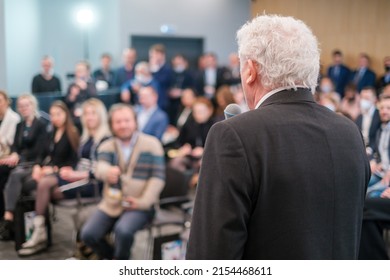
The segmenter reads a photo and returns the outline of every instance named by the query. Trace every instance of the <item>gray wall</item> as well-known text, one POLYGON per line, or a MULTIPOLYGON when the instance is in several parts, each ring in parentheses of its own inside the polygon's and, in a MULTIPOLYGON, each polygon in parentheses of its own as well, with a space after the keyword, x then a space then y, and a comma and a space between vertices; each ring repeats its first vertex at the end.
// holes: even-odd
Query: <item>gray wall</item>
POLYGON ((0 89, 2 84, 6 84, 10 95, 15 96, 29 90, 32 76, 40 71, 40 58, 47 53, 55 58, 55 72, 60 75, 64 91, 67 86, 66 73, 73 71, 75 63, 83 58, 83 31, 76 23, 75 14, 78 9, 84 6, 89 6, 96 14, 96 22, 88 31, 89 55, 92 68, 99 67, 99 57, 102 52, 110 52, 114 58, 114 66, 120 65, 121 60, 121 50, 129 45, 131 35, 161 35, 160 28, 161 24, 168 24, 176 26, 175 36, 200 37, 205 38, 205 51, 213 51, 217 53, 221 63, 226 63, 228 54, 236 49, 235 34, 238 28, 250 18, 250 0, 141 0, 91 0, 87 1, 77 0, 0 0, 0 17, 2 13, 2 3, 4 3, 5 35, 1 36, 2 26, 0 21, 0 62, 5 55, 6 75, 0 74, 0 89))
POLYGON ((26 91, 30 90, 31 77, 35 71, 36 60, 40 47, 40 12, 38 4, 39 0, 5 0, 4 4, 5 34, 6 77, 7 81, 7 91, 12 96, 18 95, 26 91))

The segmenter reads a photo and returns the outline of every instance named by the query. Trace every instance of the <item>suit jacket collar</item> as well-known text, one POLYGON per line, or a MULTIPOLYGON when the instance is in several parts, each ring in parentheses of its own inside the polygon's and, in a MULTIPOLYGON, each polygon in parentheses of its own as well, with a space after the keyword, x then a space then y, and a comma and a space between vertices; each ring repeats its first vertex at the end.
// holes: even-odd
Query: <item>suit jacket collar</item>
POLYGON ((283 90, 274 94, 265 100, 259 107, 260 108, 273 104, 278 103, 282 103, 303 102, 308 102, 315 103, 313 96, 310 89, 304 88, 298 88, 297 90, 291 89, 283 90))

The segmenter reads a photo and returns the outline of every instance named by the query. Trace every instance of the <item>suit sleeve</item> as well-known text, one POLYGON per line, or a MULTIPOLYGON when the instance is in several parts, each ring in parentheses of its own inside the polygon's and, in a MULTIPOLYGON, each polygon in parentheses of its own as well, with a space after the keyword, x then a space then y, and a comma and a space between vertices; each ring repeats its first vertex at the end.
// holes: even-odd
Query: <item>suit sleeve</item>
POLYGON ((225 122, 220 122, 212 127, 207 138, 200 173, 200 177, 195 200, 194 211, 186 259, 242 259, 248 231, 247 227, 252 207, 253 189, 252 178, 245 149, 239 137, 231 126, 225 122))

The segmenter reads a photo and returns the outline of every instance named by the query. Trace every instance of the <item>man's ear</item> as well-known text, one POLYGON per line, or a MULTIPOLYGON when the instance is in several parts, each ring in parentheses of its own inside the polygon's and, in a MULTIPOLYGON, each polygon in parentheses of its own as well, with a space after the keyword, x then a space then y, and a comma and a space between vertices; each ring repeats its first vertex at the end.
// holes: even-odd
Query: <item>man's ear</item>
POLYGON ((247 85, 252 85, 256 80, 258 75, 257 70, 258 72, 257 65, 253 60, 248 59, 247 61, 247 65, 246 69, 247 73, 245 83, 249 84, 247 85))

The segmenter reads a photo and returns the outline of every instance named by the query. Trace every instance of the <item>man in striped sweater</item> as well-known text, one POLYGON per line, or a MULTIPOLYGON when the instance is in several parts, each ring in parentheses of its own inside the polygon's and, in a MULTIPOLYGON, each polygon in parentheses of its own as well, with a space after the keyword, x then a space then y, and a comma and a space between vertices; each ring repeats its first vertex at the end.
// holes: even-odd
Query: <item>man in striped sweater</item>
POLYGON ((97 210, 86 223, 81 232, 81 239, 97 253, 102 259, 129 259, 130 251, 134 238, 134 233, 146 225, 153 215, 153 204, 158 201, 159 195, 165 185, 165 165, 163 149, 159 140, 155 137, 146 135, 138 131, 135 113, 130 106, 123 104, 117 104, 111 107, 109 115, 110 126, 114 137, 102 143, 98 150, 98 162, 96 167, 95 176, 104 182, 103 198, 97 210), (115 243, 113 249, 105 239, 106 234, 113 231, 115 235, 115 243))

